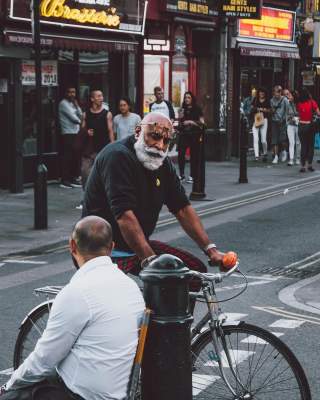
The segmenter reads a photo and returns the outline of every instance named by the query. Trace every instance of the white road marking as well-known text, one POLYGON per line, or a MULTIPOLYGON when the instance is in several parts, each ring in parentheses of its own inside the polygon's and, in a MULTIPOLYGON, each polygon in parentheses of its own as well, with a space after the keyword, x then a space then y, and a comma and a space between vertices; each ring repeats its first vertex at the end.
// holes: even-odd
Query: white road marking
MULTIPOLYGON (((243 343, 258 344, 266 344, 267 342, 261 338, 259 338, 253 335, 251 335, 246 338, 240 341, 243 343)), ((274 332, 270 332, 277 337, 283 336, 284 334, 285 333, 274 332)))
POLYGON ((304 321, 293 320, 287 319, 280 319, 269 325, 269 327, 274 328, 280 328, 291 329, 295 329, 301 326, 304 322, 304 321))
POLYGON ((294 319, 300 321, 306 322, 317 325, 320 325, 320 318, 316 317, 308 316, 303 315, 287 311, 282 308, 272 307, 263 307, 253 306, 251 307, 257 310, 266 312, 275 315, 283 317, 289 319, 294 319))
POLYGON ((193 372, 192 377, 192 384, 193 396, 196 396, 204 390, 209 386, 219 379, 221 379, 220 376, 210 375, 206 375, 194 374, 193 372))
MULTIPOLYGON (((226 286, 219 288, 216 289, 216 292, 221 292, 225 291, 230 290, 242 289, 244 287, 245 283, 241 284, 238 284, 234 285, 226 286)), ((248 287, 251 286, 256 286, 269 284, 275 282, 272 280, 260 280, 258 281, 250 282, 248 283, 248 287)))
MULTIPOLYGON (((296 262, 290 264, 284 267, 284 269, 288 269, 304 263, 305 262, 310 260, 315 257, 320 256, 320 252, 316 252, 316 253, 296 262)), ((320 260, 318 259, 316 260, 315 261, 315 262, 320 260)))
POLYGON ((316 302, 308 302, 309 303, 306 303, 312 307, 314 307, 320 309, 320 303, 316 302))
POLYGON ((10 368, 0 371, 0 375, 11 376, 11 375, 13 372, 13 368, 10 368))
POLYGON ((44 265, 47 264, 49 263, 45 261, 33 261, 29 260, 11 259, 6 259, 8 260, 3 260, 4 263, 24 264, 44 265))
MULTIPOLYGON (((242 350, 237 350, 235 349, 230 352, 230 355, 233 367, 235 367, 241 363, 242 362, 248 359, 251 355, 255 354, 256 353, 252 351, 242 350)), ((229 368, 229 364, 226 356, 224 352, 221 352, 220 355, 221 361, 222 359, 222 364, 223 368, 229 368)), ((218 367, 218 362, 213 360, 209 360, 203 365, 206 367, 218 367)))
POLYGON ((6 264, 4 263, 0 263, 0 268, 6 264))
POLYGON ((301 270, 313 265, 320 262, 320 259, 317 259, 313 261, 298 267, 297 269, 301 270))
POLYGON ((245 318, 248 314, 234 313, 225 313, 226 317, 227 317, 227 321, 233 321, 237 322, 240 321, 245 318))

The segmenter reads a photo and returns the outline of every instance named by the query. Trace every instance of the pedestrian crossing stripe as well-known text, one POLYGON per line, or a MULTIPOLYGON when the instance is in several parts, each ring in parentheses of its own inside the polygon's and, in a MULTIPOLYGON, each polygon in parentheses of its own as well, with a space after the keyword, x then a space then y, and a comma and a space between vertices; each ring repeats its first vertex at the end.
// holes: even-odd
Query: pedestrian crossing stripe
MULTIPOLYGON (((234 349, 230 355, 232 363, 232 366, 235 367, 242 362, 246 360, 254 354, 256 353, 253 351, 242 350, 238 350, 234 349)), ((220 352, 220 356, 222 363, 222 367, 225 368, 230 368, 229 363, 226 356, 224 352, 220 352)), ((218 362, 213 360, 209 360, 203 365, 206 367, 218 367, 218 362)))
POLYGON ((280 319, 269 325, 269 327, 274 328, 280 328, 291 329, 295 329, 301 326, 304 322, 305 321, 297 320, 284 319, 280 319))
POLYGON ((216 381, 222 378, 219 376, 212 375, 192 374, 192 384, 193 396, 196 396, 216 381))
MULTIPOLYGON (((263 339, 253 335, 251 335, 246 338, 242 340, 241 339, 241 343, 255 344, 261 344, 263 345, 268 343, 263 339)), ((284 334, 285 333, 275 332, 271 332, 274 336, 279 337, 283 336, 284 334)))

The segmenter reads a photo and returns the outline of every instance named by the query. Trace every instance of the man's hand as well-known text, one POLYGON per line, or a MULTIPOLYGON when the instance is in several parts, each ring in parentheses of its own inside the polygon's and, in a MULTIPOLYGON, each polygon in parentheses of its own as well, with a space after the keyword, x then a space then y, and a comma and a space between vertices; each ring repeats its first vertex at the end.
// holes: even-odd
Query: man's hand
POLYGON ((6 385, 4 385, 0 387, 0 396, 4 395, 6 392, 6 385))
POLYGON ((224 253, 219 252, 216 248, 212 248, 207 251, 207 255, 211 265, 214 266, 219 266, 221 270, 223 267, 222 263, 223 259, 224 253))
POLYGON ((94 130, 92 129, 88 129, 87 131, 88 135, 92 137, 93 135, 94 137, 94 130))

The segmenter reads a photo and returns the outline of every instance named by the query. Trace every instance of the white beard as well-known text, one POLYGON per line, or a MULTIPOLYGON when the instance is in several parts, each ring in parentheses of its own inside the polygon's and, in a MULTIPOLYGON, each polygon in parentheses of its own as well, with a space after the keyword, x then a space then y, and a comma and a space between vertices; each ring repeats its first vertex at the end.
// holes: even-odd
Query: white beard
POLYGON ((151 147, 149 147, 145 144, 143 132, 141 132, 134 146, 138 160, 142 163, 145 168, 153 171, 159 169, 162 165, 168 153, 168 149, 164 152, 151 147))

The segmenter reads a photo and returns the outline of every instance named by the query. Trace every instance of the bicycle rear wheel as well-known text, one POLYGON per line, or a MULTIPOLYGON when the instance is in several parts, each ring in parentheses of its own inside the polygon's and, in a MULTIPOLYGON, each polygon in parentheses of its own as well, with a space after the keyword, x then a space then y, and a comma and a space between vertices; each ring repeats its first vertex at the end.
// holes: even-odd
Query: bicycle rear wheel
POLYGON ((50 310, 53 302, 53 300, 47 302, 40 305, 32 311, 28 315, 21 325, 19 333, 15 344, 13 365, 14 369, 17 369, 29 355, 34 349, 37 342, 41 336, 43 332, 46 327, 49 315, 50 310))
POLYGON ((302 367, 290 349, 278 338, 263 329, 244 323, 237 325, 223 326, 223 333, 218 337, 219 354, 216 354, 212 341, 211 331, 207 331, 200 335, 192 345, 193 369, 193 398, 197 400, 221 399, 234 400, 272 400, 277 399, 304 400, 311 400, 310 389, 302 367), (234 393, 228 387, 223 379, 217 362, 220 356, 225 376, 234 393), (233 367, 231 369, 226 354, 226 347, 233 367))

